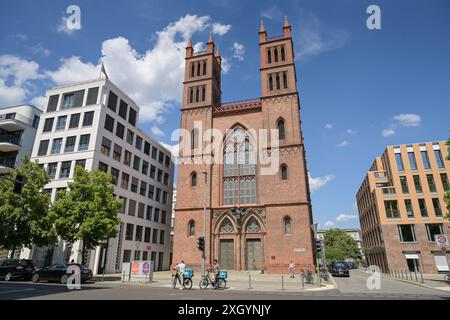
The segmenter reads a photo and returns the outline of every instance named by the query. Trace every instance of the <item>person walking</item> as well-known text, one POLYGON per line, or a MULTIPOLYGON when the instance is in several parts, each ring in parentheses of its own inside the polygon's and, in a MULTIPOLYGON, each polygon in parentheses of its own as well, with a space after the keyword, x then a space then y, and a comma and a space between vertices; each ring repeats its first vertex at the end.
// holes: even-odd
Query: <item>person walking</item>
POLYGON ((180 290, 183 290, 184 276, 184 272, 186 268, 186 266, 183 260, 181 260, 179 264, 178 264, 172 269, 177 272, 176 273, 174 281, 174 289, 176 285, 176 281, 178 280, 180 284, 180 290))
POLYGON ((293 261, 291 260, 290 264, 289 265, 290 278, 295 278, 295 265, 293 261))

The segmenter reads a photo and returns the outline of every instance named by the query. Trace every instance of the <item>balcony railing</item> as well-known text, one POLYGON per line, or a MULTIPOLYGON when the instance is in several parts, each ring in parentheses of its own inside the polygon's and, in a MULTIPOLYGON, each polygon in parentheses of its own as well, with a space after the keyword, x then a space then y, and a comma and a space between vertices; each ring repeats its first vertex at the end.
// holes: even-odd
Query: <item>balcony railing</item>
POLYGON ((17 159, 13 158, 2 158, 4 159, 0 159, 0 166, 6 166, 4 167, 14 168, 15 160, 17 159))
POLYGON ((395 196, 396 194, 396 188, 392 186, 388 186, 386 187, 380 187, 380 189, 381 189, 384 196, 395 196))
POLYGON ((8 134, 1 134, 0 137, 0 142, 5 142, 13 144, 20 146, 20 141, 21 137, 16 135, 8 134))
POLYGON ((386 171, 374 171, 374 175, 376 179, 387 179, 387 175, 386 171))

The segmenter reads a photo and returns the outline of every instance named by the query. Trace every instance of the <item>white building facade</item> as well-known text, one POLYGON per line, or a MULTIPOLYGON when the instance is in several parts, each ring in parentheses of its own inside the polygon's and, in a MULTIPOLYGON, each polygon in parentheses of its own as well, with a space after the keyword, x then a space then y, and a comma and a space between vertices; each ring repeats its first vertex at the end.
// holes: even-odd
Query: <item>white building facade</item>
POLYGON ((19 105, 0 109, 0 174, 3 174, 9 171, 9 170, 20 166, 25 155, 30 156, 33 148, 37 128, 39 124, 40 118, 42 111, 31 105, 19 105))
MULTIPOLYGON (((75 166, 79 165, 88 170, 98 169, 111 173, 116 197, 123 199, 124 204, 119 214, 122 222, 119 228, 117 237, 91 251, 88 264, 95 274, 121 272, 122 263, 138 260, 154 260, 156 270, 168 270, 172 248, 170 237, 174 167, 170 151, 148 136, 137 127, 140 109, 133 100, 107 79, 95 80, 72 84, 47 91, 47 109, 42 115, 32 153, 32 160, 36 161, 48 171, 51 181, 45 188, 55 202, 58 190, 64 189, 73 178, 75 166)), ((81 263, 81 246, 79 242, 70 247, 62 241, 58 246, 23 250, 22 255, 33 259, 36 265, 47 265, 52 263, 73 261, 81 263)))

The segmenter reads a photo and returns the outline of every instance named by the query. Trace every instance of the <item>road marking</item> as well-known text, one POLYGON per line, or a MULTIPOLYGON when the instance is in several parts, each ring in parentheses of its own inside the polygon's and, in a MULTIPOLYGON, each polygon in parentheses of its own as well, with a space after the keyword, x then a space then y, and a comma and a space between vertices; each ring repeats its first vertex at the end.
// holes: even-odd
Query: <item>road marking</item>
POLYGON ((26 288, 28 289, 14 290, 4 291, 0 291, 0 294, 10 293, 21 292, 29 291, 33 291, 36 289, 30 288, 26 288))

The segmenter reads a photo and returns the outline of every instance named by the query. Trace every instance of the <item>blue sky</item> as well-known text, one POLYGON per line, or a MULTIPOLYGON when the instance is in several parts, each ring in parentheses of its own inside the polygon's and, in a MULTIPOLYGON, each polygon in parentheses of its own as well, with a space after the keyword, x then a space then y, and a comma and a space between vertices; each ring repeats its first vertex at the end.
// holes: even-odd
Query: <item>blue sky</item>
POLYGON ((109 77, 141 105, 141 125, 146 132, 168 145, 172 145, 171 132, 178 127, 184 48, 187 39, 191 36, 197 48, 201 48, 212 30, 226 63, 222 81, 223 102, 260 96, 258 34, 259 22, 263 19, 269 35, 280 35, 283 17, 287 14, 293 29, 304 136, 311 179, 314 217, 322 226, 355 227, 359 225, 355 203, 355 194, 374 157, 381 154, 387 145, 447 139, 450 126, 450 18, 450 2, 446 0, 424 1, 253 1, 212 0, 208 1, 17 1, 3 0, 0 16, 0 107, 27 102, 42 105, 45 90, 55 85, 97 77, 101 60, 105 63, 109 77), (70 32, 62 24, 66 9, 69 4, 77 4, 81 9, 81 29, 70 32), (366 9, 372 3, 381 7, 381 30, 368 30, 366 26, 366 9))

